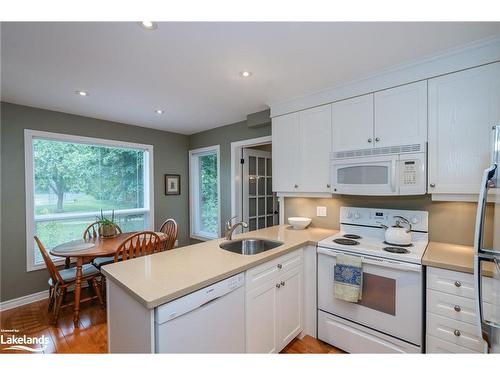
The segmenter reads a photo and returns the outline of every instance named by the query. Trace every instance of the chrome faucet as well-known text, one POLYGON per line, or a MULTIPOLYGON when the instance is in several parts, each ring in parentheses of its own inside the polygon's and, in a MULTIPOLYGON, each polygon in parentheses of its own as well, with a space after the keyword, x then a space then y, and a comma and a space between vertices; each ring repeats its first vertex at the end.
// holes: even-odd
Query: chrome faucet
POLYGON ((248 226, 248 224, 246 222, 242 221, 238 222, 233 225, 231 225, 232 220, 238 217, 239 216, 235 216, 231 218, 226 222, 226 240, 232 240, 232 235, 236 228, 241 225, 243 228, 247 228, 248 226))

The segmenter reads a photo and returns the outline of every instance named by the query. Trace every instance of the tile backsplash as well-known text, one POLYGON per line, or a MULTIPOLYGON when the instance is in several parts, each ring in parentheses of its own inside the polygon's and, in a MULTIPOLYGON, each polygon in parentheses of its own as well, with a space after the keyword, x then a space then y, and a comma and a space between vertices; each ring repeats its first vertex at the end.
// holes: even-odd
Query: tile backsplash
MULTIPOLYGON (((424 196, 395 197, 340 196, 335 198, 285 198, 285 221, 292 216, 304 216, 312 218, 311 226, 335 229, 339 229, 339 214, 341 206, 414 210, 429 211, 429 237, 431 241, 444 242, 466 245, 472 245, 474 237, 474 229, 477 204, 468 202, 444 202, 432 201, 430 195, 424 196), (326 207, 327 215, 323 217, 316 216, 318 206, 326 207)), ((489 231, 493 230, 493 218, 492 207, 487 206, 487 218, 485 230, 489 231)))

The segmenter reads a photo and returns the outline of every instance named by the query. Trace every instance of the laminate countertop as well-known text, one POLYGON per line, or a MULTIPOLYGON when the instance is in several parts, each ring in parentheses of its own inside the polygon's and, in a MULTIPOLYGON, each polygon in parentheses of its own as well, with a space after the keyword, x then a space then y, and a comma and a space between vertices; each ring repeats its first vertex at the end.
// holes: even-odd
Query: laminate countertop
POLYGON ((289 225, 280 225, 234 236, 234 238, 245 238, 252 237, 285 242, 274 249, 255 255, 240 255, 219 248, 219 244, 226 239, 218 239, 166 251, 143 257, 104 266, 102 270, 105 276, 115 282, 147 308, 151 309, 185 295, 261 264, 299 248, 309 245, 315 245, 321 240, 338 232, 330 229, 310 228, 303 230, 293 230, 289 225))
POLYGON ((474 250, 472 246, 468 246, 439 242, 429 242, 428 246, 422 259, 422 264, 428 266, 446 269, 460 272, 473 273, 474 254, 474 250))

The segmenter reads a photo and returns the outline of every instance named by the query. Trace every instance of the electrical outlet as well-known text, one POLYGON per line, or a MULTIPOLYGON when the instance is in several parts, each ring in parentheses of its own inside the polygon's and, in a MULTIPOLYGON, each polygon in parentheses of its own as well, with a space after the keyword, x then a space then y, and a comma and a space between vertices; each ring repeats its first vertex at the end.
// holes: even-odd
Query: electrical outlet
POLYGON ((327 208, 324 206, 318 206, 317 209, 317 216, 320 217, 326 217, 327 215, 327 208))

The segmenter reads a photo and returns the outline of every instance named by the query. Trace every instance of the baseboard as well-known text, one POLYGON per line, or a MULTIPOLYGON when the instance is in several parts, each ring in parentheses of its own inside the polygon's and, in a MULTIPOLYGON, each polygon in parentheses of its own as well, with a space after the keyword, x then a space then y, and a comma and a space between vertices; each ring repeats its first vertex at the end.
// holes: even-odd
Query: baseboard
POLYGON ((48 289, 43 291, 39 292, 28 295, 14 299, 2 302, 0 302, 0 311, 4 311, 8 310, 25 305, 38 301, 48 298, 48 289))

